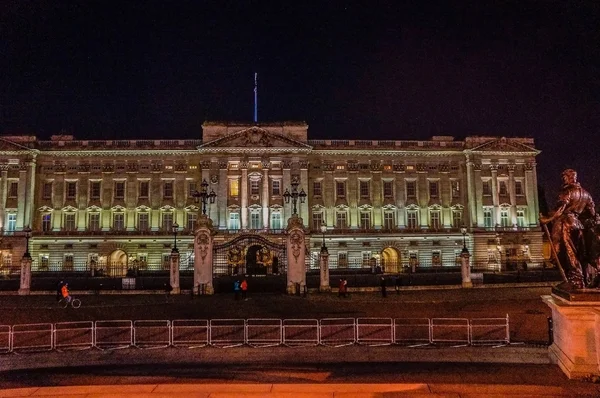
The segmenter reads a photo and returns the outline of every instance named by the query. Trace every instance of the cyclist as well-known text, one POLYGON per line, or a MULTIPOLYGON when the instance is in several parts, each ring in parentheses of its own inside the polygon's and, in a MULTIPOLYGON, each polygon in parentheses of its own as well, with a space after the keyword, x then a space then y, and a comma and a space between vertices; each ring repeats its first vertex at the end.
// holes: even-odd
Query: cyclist
POLYGON ((71 301, 71 297, 68 288, 68 283, 66 283, 62 286, 61 290, 62 296, 66 301, 68 303, 72 302, 71 301))

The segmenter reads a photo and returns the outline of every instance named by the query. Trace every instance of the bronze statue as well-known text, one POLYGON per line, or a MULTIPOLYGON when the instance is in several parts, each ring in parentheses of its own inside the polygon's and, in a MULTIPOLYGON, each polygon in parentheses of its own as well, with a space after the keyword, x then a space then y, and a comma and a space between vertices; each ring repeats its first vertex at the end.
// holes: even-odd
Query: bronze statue
POLYGON ((573 288, 577 289, 597 287, 599 282, 598 275, 598 260, 600 256, 600 247, 598 237, 598 217, 592 197, 577 181, 577 172, 571 168, 562 172, 563 185, 558 196, 558 202, 554 210, 547 216, 540 215, 540 222, 551 240, 552 254, 566 282, 573 288), (550 235, 546 224, 552 223, 552 231, 550 235))

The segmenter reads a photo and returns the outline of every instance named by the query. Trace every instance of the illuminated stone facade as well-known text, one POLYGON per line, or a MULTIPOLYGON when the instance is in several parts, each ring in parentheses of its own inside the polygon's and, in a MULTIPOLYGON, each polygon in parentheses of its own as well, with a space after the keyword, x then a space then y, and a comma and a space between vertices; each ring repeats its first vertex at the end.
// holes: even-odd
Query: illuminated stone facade
POLYGON ((260 233, 262 237, 280 239, 293 210, 292 203, 285 203, 284 194, 295 180, 307 194, 307 201, 296 206, 307 230, 310 266, 316 268, 323 237, 330 253, 330 268, 381 266, 386 273, 413 268, 455 266, 464 242, 469 249, 473 268, 500 270, 542 266, 542 235, 538 222, 537 179, 535 157, 539 152, 530 138, 468 137, 463 141, 442 135, 426 141, 396 140, 310 140, 306 123, 291 122, 262 124, 205 122, 201 140, 78 140, 71 136, 53 136, 50 141, 41 141, 33 136, 5 136, 0 139, 0 218, 2 267, 18 263, 26 248, 22 229, 29 225, 34 231, 29 245, 34 271, 46 269, 77 270, 108 263, 150 269, 167 265, 174 240, 171 225, 179 224, 177 239, 182 268, 193 267, 193 229, 203 206, 193 198, 204 180, 216 194, 216 203, 205 207, 216 229, 215 243, 223 242, 242 233, 260 233), (324 235, 319 231, 323 222, 328 228, 324 235))

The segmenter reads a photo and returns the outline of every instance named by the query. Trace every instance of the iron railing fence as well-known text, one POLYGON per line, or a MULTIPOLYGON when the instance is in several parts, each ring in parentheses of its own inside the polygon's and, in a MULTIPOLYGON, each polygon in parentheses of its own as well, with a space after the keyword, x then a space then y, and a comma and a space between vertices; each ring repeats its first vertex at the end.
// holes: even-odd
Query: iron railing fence
POLYGON ((287 346, 320 346, 339 347, 351 345, 377 346, 382 345, 419 346, 427 345, 480 346, 484 345, 501 346, 510 344, 510 323, 508 314, 502 318, 424 318, 420 319, 386 318, 340 318, 308 319, 235 319, 147 320, 108 320, 8 325, 0 325, 0 354, 76 349, 93 349, 108 350, 126 348, 202 347, 207 346, 226 348, 243 346, 260 347, 287 346))

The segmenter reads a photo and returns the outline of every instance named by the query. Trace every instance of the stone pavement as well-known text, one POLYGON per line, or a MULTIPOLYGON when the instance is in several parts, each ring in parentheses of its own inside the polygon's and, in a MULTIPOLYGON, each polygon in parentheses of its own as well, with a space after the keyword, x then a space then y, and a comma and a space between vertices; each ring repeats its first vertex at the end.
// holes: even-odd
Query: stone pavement
POLYGON ((600 397, 600 385, 584 381, 568 380, 556 365, 550 365, 546 348, 518 346, 492 347, 433 347, 413 348, 393 346, 348 346, 344 347, 264 347, 204 348, 127 349, 107 351, 93 350, 0 355, 0 397, 33 396, 88 397, 156 397, 169 396, 202 397, 374 397, 413 396, 426 397, 507 397, 600 397))

